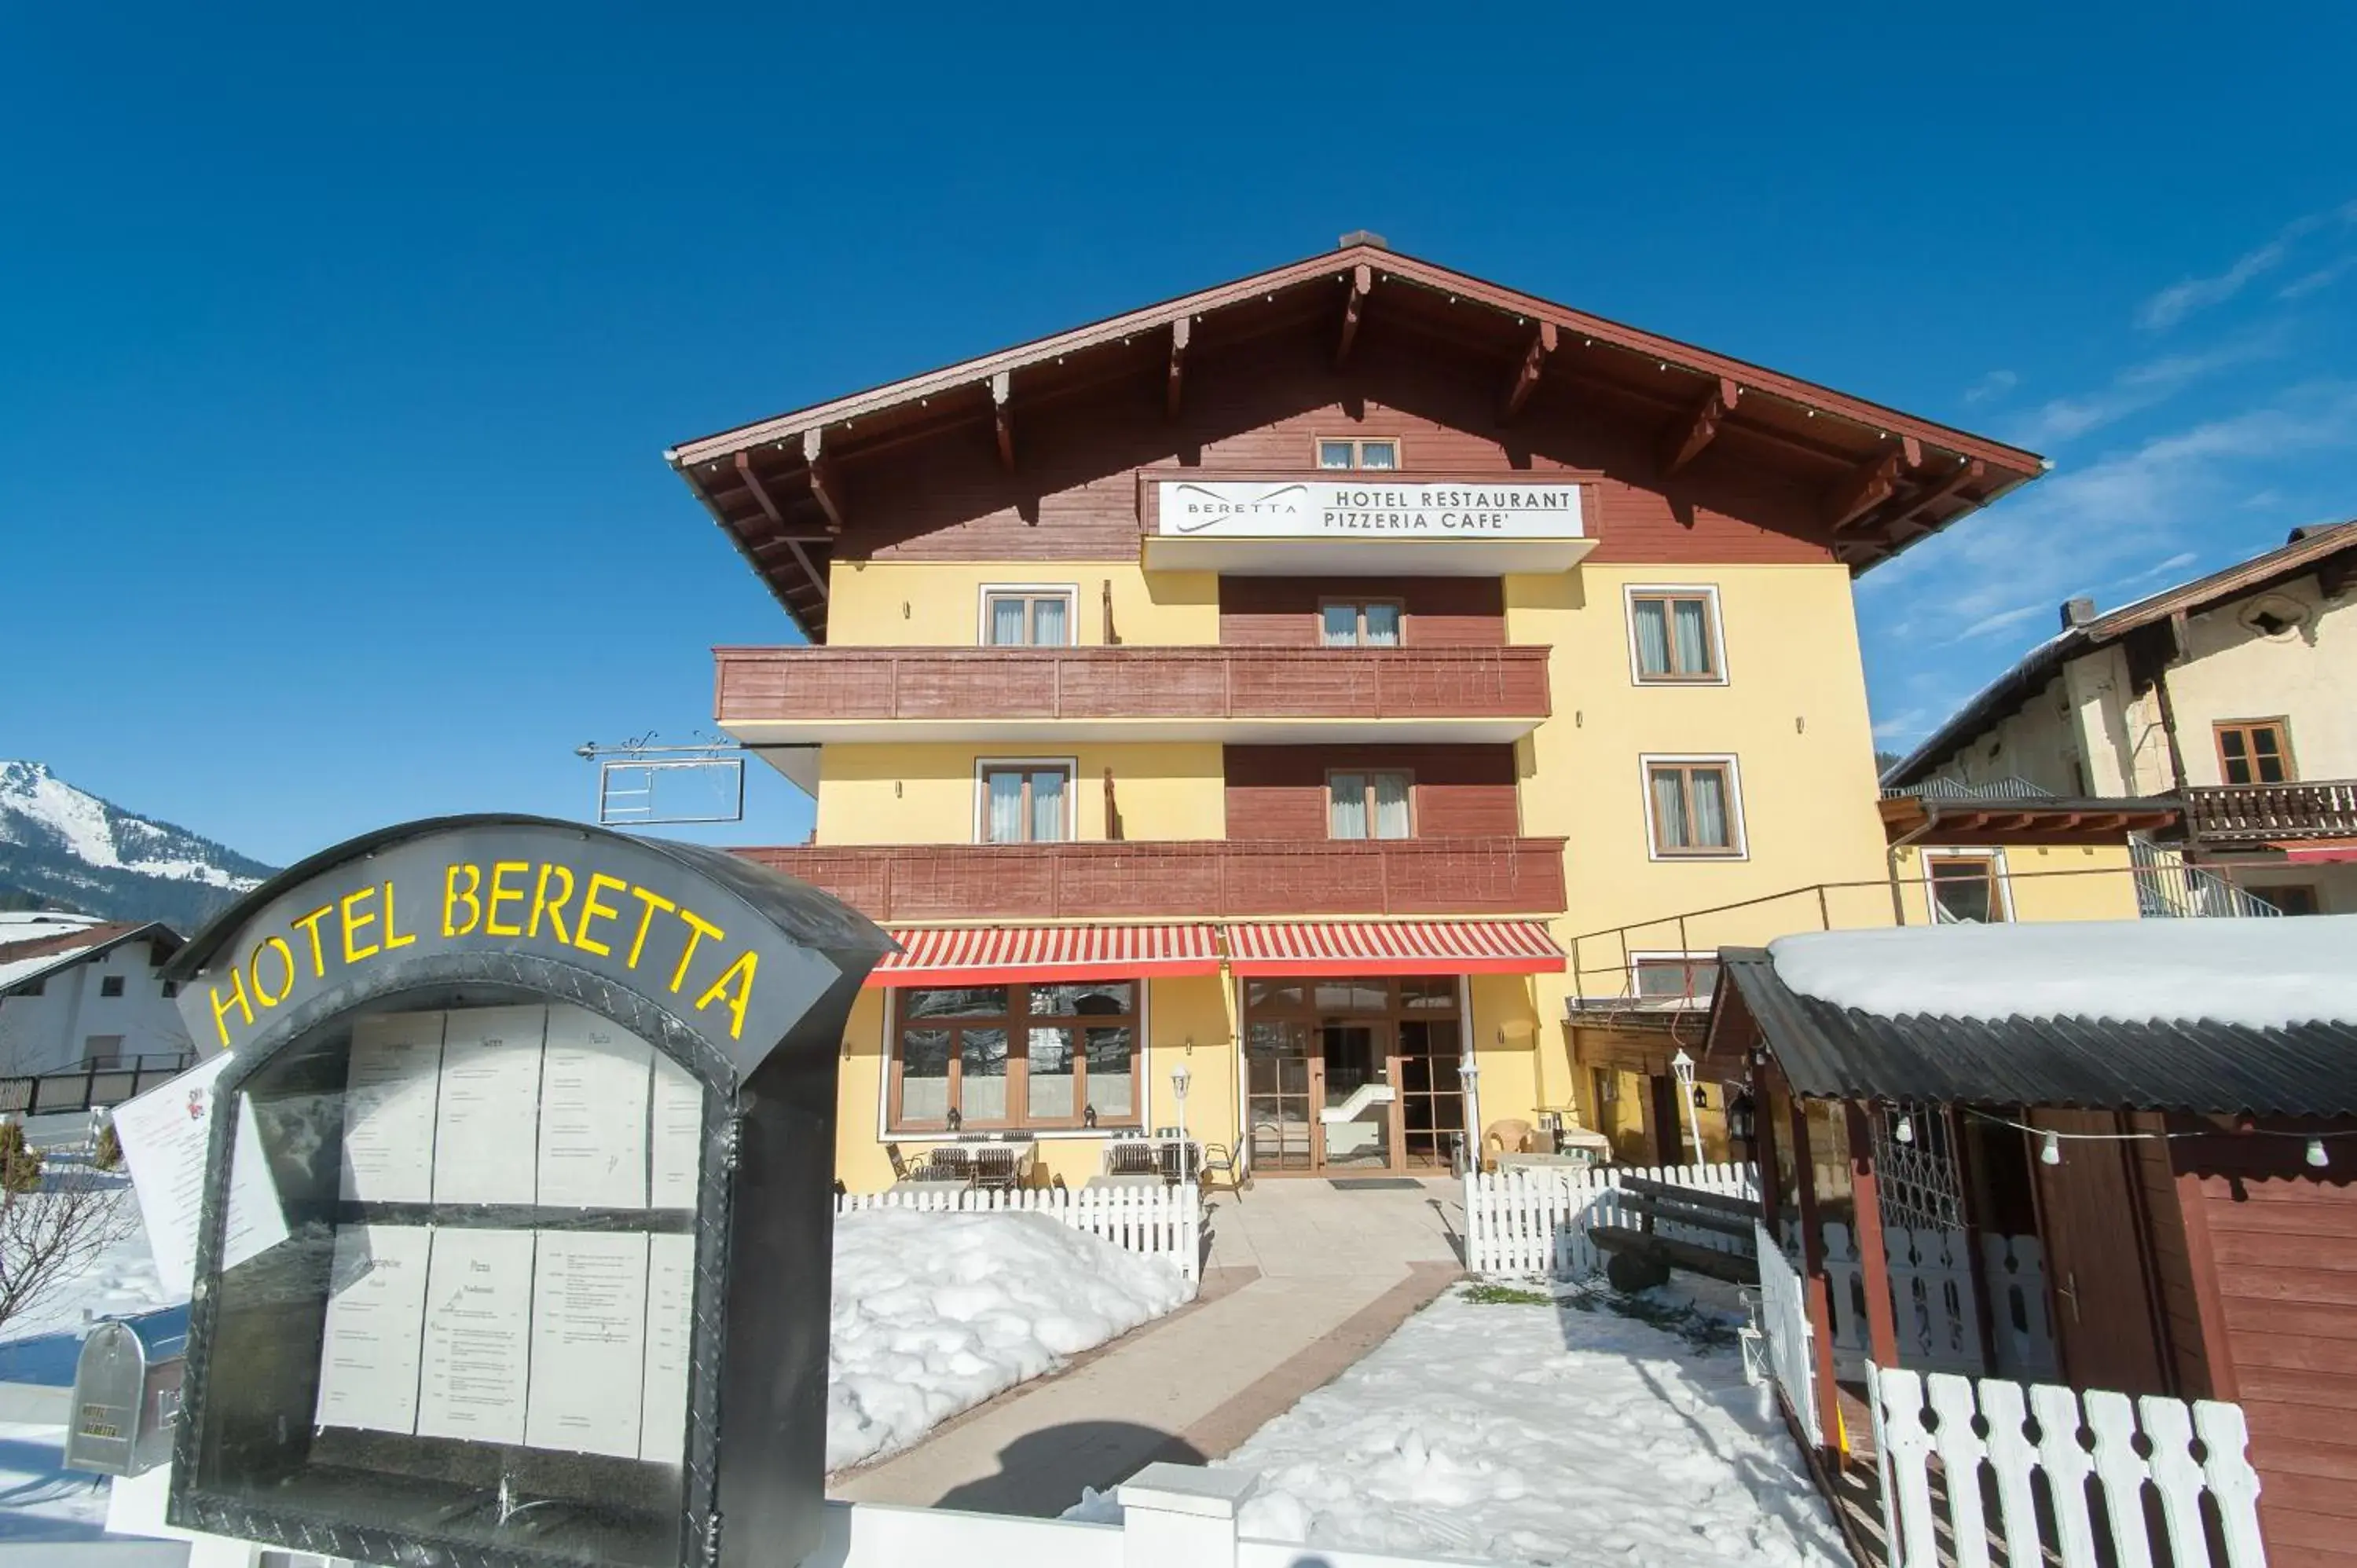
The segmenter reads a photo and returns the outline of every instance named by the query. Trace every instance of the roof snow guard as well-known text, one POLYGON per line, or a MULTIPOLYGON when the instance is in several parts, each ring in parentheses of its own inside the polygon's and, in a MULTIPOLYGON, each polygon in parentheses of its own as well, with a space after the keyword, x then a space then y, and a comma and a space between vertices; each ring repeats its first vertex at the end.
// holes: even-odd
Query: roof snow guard
POLYGON ((1711 1019, 1711 1048, 1724 1050, 1719 1024, 1732 1004, 1750 1014, 1796 1095, 1812 1098, 2262 1115, 2357 1116, 2357 976, 2346 961, 2357 940, 2357 916, 2278 921, 2209 919, 1943 927, 1797 935, 1758 949, 1722 950, 1722 986, 1711 1019))
MULTIPOLYGON (((1018 468, 1019 433, 1049 403, 1130 381, 1181 423, 1197 413, 1186 403, 1189 368, 1222 349, 1290 332, 1314 337, 1336 368, 1345 368, 1354 339, 1395 331, 1490 368, 1500 388, 1501 421, 1513 417, 1544 379, 1639 408, 1660 430, 1660 478, 1681 468, 1724 430, 1756 437, 1796 483, 1824 487, 1838 553, 1860 571, 2043 472, 2039 456, 1763 368, 1498 285, 1389 249, 1379 237, 1355 232, 1337 250, 920 375, 677 445, 664 456, 813 641, 824 641, 828 570, 837 542, 863 522, 845 468, 915 440, 952 432, 994 446, 1010 477, 1018 468)), ((1209 430, 1175 423, 1174 445, 1197 446, 1209 430)))

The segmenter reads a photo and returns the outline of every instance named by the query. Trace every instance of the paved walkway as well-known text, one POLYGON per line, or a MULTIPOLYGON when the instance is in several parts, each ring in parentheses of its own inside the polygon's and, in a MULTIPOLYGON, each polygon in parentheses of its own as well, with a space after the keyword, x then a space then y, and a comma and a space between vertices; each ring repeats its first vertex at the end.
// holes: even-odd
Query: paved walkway
POLYGON ((840 1479, 830 1491, 841 1498, 1049 1517, 1078 1501, 1083 1486, 1106 1488, 1154 1460, 1213 1460, 1362 1356, 1461 1272, 1452 1240, 1463 1219, 1455 1183, 1437 1181, 1368 1190, 1339 1190, 1323 1179, 1267 1179, 1242 1197, 1222 1192, 1211 1197, 1210 1259, 1202 1298, 1051 1377, 1017 1388, 944 1425, 914 1448, 840 1479))

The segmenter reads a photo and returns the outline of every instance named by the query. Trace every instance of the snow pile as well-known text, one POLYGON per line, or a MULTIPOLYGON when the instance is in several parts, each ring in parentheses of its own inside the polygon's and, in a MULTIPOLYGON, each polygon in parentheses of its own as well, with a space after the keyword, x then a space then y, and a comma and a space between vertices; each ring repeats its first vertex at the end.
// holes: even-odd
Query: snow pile
POLYGON ((2357 916, 2283 918, 2205 918, 1942 926, 1793 935, 1777 940, 1768 949, 1780 980, 1794 993, 1879 1016, 1919 1015, 1983 1019, 2077 1016, 2130 1023, 2206 1020, 2262 1029, 2313 1022, 2357 1022, 2357 916))
POLYGON ((1192 1289, 1168 1262, 1134 1254, 1043 1215, 1015 1212, 945 1213, 879 1209, 839 1216, 835 1223, 827 1455, 832 1471, 905 1447, 940 1422, 1184 1304, 1192 1289))
MULTIPOLYGON (((1238 1516, 1243 1536, 1334 1549, 1437 1554, 1514 1563, 1614 1563, 1635 1568, 1686 1568, 1697 1564, 1846 1564, 1846 1551, 1789 1436, 1761 1392, 1747 1386, 1727 1335, 1733 1293, 1695 1281, 1716 1294, 1697 1322, 1716 1328, 1714 1348, 1614 1312, 1609 1295, 1579 1294, 1555 1305, 1481 1303, 1455 1293, 1420 1313, 1359 1364, 1272 1422, 1216 1465, 1257 1476, 1238 1516)), ((1113 1523, 1120 1515, 1113 1497, 1092 1493, 1065 1517, 1113 1523)), ((1681 1274, 1675 1287, 1638 1299, 1650 1316, 1668 1316, 1658 1299, 1690 1283, 1681 1274)))

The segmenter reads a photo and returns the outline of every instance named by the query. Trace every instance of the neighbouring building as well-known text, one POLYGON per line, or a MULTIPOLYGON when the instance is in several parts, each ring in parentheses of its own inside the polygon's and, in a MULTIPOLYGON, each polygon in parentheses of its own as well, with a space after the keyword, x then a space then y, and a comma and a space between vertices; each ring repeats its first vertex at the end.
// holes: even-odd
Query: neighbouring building
MULTIPOLYGON (((173 1001, 174 988, 159 972, 185 940, 163 923, 108 922, 80 917, 0 914, 0 1080, 90 1068, 107 1069, 193 1060, 192 1045, 173 1001)), ((0 1102, 0 1110, 24 1108, 0 1102)))
POLYGON ((1884 783, 1898 789, 1996 796, 2169 797, 2181 808, 2181 822, 2160 838, 2170 853, 2289 914, 2357 912, 2357 521, 2297 530, 2284 546, 2103 615, 2085 598, 2063 605, 2060 632, 2024 657, 1888 773, 1884 783))
POLYGON ((890 1181, 893 1158, 958 1133, 1006 1131, 1034 1143, 1036 1179, 1086 1180, 1115 1132, 1185 1126, 1259 1174, 1433 1169, 1494 1122, 1600 1119, 1574 1049, 1579 1000, 1685 987, 1717 942, 1781 935, 1775 915, 1568 967, 1581 936, 1826 882, 1878 882, 1887 872, 1851 578, 2042 471, 2035 455, 1403 255, 1361 234, 1330 252, 1000 352, 681 445, 666 456, 810 644, 716 650, 716 721, 816 798, 813 842, 744 852, 836 893, 890 929, 906 949, 879 968, 846 1033, 839 1175, 854 1189, 890 1181))

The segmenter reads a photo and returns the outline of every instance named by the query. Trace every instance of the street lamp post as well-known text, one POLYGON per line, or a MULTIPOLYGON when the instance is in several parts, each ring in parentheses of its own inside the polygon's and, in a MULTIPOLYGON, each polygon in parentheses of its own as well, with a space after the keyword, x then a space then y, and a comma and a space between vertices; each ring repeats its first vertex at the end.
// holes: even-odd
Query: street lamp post
POLYGON ((1695 1087, 1695 1063, 1681 1047, 1674 1056, 1670 1064, 1679 1088, 1694 1150, 1694 1159, 1698 1165, 1704 1158, 1695 1087))
POLYGON ((1192 1179, 1191 1149, 1187 1128, 1186 1102, 1191 1080, 1190 1070, 1182 1060, 1172 1071, 1171 1078, 1177 1109, 1179 1136, 1178 1160, 1183 1179, 1192 1179))

